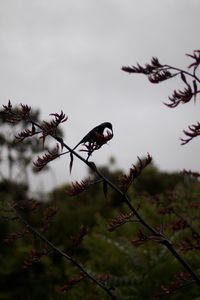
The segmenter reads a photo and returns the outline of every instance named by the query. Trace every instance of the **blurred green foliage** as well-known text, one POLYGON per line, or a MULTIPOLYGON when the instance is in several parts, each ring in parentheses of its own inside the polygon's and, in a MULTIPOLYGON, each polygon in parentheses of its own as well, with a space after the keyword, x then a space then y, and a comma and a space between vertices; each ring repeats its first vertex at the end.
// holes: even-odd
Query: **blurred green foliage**
MULTIPOLYGON (((153 299, 172 283, 177 273, 184 271, 174 257, 161 245, 153 241, 149 241, 139 246, 135 246, 130 242, 137 239, 138 230, 143 230, 138 222, 130 222, 112 231, 108 231, 110 221, 121 213, 129 212, 118 195, 108 188, 108 198, 104 197, 102 183, 93 185, 86 191, 75 197, 68 196, 66 192, 68 185, 57 188, 44 197, 50 199, 46 202, 41 202, 39 207, 31 213, 24 205, 20 206, 20 212, 31 224, 37 228, 52 242, 62 250, 78 259, 90 274, 98 278, 104 278, 104 281, 120 299, 153 299), (74 245, 72 237, 77 236, 82 225, 88 228, 89 232, 78 247, 74 245), (57 212, 48 223, 47 214, 50 209, 57 212)), ((29 261, 31 251, 35 250, 40 251, 46 247, 37 237, 30 233, 24 232, 24 228, 17 219, 14 219, 15 214, 10 212, 8 204, 32 201, 29 196, 27 186, 7 180, 0 182, 1 208, 0 223, 1 227, 0 240, 1 244, 0 261, 1 266, 0 271, 0 299, 24 299, 31 300, 39 299, 48 300, 67 299, 74 300, 80 297, 87 300, 104 299, 111 299, 105 292, 86 279, 82 280, 69 291, 63 292, 62 287, 70 279, 79 276, 79 271, 65 259, 49 249, 48 253, 29 265, 24 262, 29 261)), ((192 237, 191 229, 187 226, 178 228, 177 222, 179 215, 164 213, 166 209, 172 209, 185 218, 195 231, 199 232, 199 215, 198 211, 200 187, 200 183, 196 180, 174 173, 170 174, 159 171, 155 166, 151 165, 143 171, 130 188, 129 193, 133 205, 138 208, 143 217, 151 224, 157 228, 162 228, 178 250, 196 271, 199 272, 199 250, 186 251, 183 247, 182 242, 187 236, 192 237)), ((186 300, 191 299, 199 299, 199 289, 194 283, 177 291, 168 297, 173 300, 178 299, 186 300)), ((119 170, 110 172, 108 167, 102 167, 101 171, 114 182, 120 184, 120 178, 123 173, 119 170)), ((91 180, 95 180, 95 176, 89 173, 91 180)))

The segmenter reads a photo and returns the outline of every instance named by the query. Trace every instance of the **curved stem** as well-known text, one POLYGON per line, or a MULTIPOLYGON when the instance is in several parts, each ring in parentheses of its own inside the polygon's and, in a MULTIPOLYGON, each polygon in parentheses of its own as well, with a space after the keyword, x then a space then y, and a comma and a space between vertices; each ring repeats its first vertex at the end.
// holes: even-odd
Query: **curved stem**
POLYGON ((172 244, 168 239, 149 224, 138 212, 133 206, 130 201, 130 200, 127 195, 122 192, 119 188, 103 175, 96 167, 94 163, 89 162, 86 160, 81 156, 64 143, 62 145, 68 149, 70 151, 78 158, 86 164, 108 185, 115 191, 123 198, 124 203, 126 203, 129 208, 137 218, 142 225, 152 233, 156 235, 161 237, 162 241, 160 242, 168 248, 168 249, 185 269, 189 272, 191 276, 195 281, 199 286, 200 284, 200 279, 195 273, 192 269, 187 263, 178 253, 175 249, 172 244))
POLYGON ((169 65, 165 65, 162 67, 166 67, 173 70, 177 71, 181 73, 181 72, 191 77, 200 83, 200 79, 194 74, 196 73, 193 74, 189 72, 176 67, 173 67, 169 65))

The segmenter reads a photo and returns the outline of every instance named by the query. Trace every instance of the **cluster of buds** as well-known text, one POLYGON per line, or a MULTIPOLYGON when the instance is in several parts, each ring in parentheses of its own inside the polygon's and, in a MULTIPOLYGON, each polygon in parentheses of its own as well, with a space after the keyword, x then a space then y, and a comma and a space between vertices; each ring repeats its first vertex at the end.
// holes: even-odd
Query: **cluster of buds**
POLYGON ((183 131, 184 133, 187 137, 188 138, 183 138, 181 139, 182 143, 182 145, 184 145, 191 141, 194 138, 200 135, 200 122, 197 122, 197 124, 195 124, 188 126, 188 130, 185 130, 183 131))
POLYGON ((37 132, 34 124, 32 124, 31 129, 26 128, 26 129, 18 133, 15 137, 16 138, 18 142, 22 142, 25 139, 29 137, 31 137, 39 133, 37 132))
POLYGON ((162 285, 161 286, 161 291, 157 296, 156 294, 156 299, 161 299, 159 298, 167 295, 170 295, 177 291, 179 289, 183 287, 185 282, 189 279, 189 274, 185 272, 179 272, 174 276, 173 280, 168 286, 162 285))
POLYGON ((90 180, 89 179, 87 180, 83 180, 80 182, 77 181, 73 183, 72 184, 66 191, 67 195, 71 196, 75 196, 83 192, 89 188, 91 184, 90 180))
POLYGON ((182 218, 178 218, 177 220, 170 222, 172 223, 167 224, 167 228, 172 230, 175 231, 180 231, 184 230, 187 226, 187 222, 182 218))
POLYGON ((200 63, 200 50, 194 50, 193 55, 189 54, 186 54, 195 61, 187 67, 189 68, 193 68, 193 73, 190 74, 187 72, 171 66, 165 64, 161 64, 157 58, 153 57, 150 64, 145 64, 144 68, 139 64, 136 66, 122 66, 122 70, 129 73, 134 73, 143 74, 147 76, 148 80, 152 83, 159 83, 165 80, 167 80, 175 76, 179 75, 186 86, 183 90, 175 90, 170 98, 169 96, 170 103, 165 105, 171 108, 177 107, 180 103, 186 103, 190 101, 194 96, 194 100, 196 99, 196 95, 200 92, 198 89, 198 82, 195 72, 198 67, 200 63), (189 83, 186 77, 193 77, 193 81, 192 84, 189 83))
POLYGON ((170 103, 165 103, 165 105, 171 108, 173 108, 177 107, 180 103, 184 104, 189 102, 192 98, 194 94, 193 93, 192 89, 190 85, 189 85, 182 90, 174 90, 174 91, 171 97, 168 97, 170 101, 170 103))
POLYGON ((139 230, 137 234, 137 239, 132 240, 131 243, 132 245, 136 247, 140 246, 149 241, 151 241, 159 243, 164 243, 166 240, 162 234, 163 233, 152 234, 154 233, 150 234, 143 234, 145 233, 141 230, 139 230))
POLYGON ((79 233, 76 235, 71 237, 71 239, 73 243, 74 246, 77 247, 81 244, 84 238, 89 232, 89 228, 83 225, 81 225, 79 233))
POLYGON ((31 107, 30 107, 27 105, 25 105, 21 104, 20 109, 14 109, 12 105, 10 100, 9 99, 8 105, 3 105, 4 110, 3 112, 6 118, 7 122, 14 124, 16 124, 22 121, 25 121, 30 119, 30 117, 31 107))
POLYGON ((185 54, 189 57, 192 58, 193 62, 187 67, 189 68, 194 68, 195 71, 200 64, 200 50, 195 50, 194 49, 193 54, 185 54))
POLYGON ((144 67, 143 67, 139 64, 136 65, 138 66, 124 66, 123 65, 122 70, 129 73, 135 73, 147 75, 148 80, 152 83, 158 83, 168 79, 174 76, 169 70, 169 68, 164 65, 160 64, 160 63, 158 59, 159 58, 153 57, 150 64, 146 63, 144 67))
POLYGON ((133 219, 134 214, 131 212, 129 213, 121 213, 116 217, 111 220, 109 224, 109 228, 108 231, 113 231, 117 228, 129 222, 135 222, 137 221, 133 219))
POLYGON ((43 227, 42 225, 43 230, 47 230, 45 229, 49 228, 51 222, 53 218, 57 214, 58 208, 54 206, 51 206, 47 208, 44 212, 43 223, 43 227))
POLYGON ((127 191, 129 187, 135 179, 137 177, 141 174, 142 170, 148 166, 151 162, 152 161, 152 157, 148 153, 146 158, 144 159, 143 160, 138 157, 138 163, 137 165, 133 165, 131 169, 130 167, 129 173, 127 176, 126 174, 122 176, 121 181, 122 184, 125 188, 127 191))
POLYGON ((193 233, 191 237, 188 236, 184 238, 184 239, 181 243, 181 250, 184 252, 192 251, 196 250, 194 251, 199 251, 200 249, 200 235, 197 233, 193 233))
POLYGON ((71 289, 81 281, 84 277, 82 275, 78 275, 80 276, 70 278, 61 288, 61 290, 60 288, 61 292, 66 292, 70 290, 71 289))
POLYGON ((32 249, 29 253, 28 258, 26 258, 23 262, 23 268, 26 269, 32 266, 34 262, 35 263, 40 262, 42 257, 47 255, 49 252, 48 248, 46 247, 45 246, 42 250, 38 250, 32 249))
POLYGON ((26 229, 21 230, 23 231, 15 232, 10 234, 4 239, 4 243, 7 244, 13 243, 14 242, 18 240, 19 239, 23 238, 25 234, 29 233, 30 232, 26 229))
POLYGON ((52 135, 56 136, 56 132, 58 127, 61 123, 63 123, 67 121, 68 117, 66 117, 62 110, 60 114, 56 113, 49 114, 55 118, 49 122, 45 121, 44 120, 41 126, 42 131, 41 132, 41 138, 43 141, 43 145, 45 141, 45 140, 48 135, 52 135))
POLYGON ((34 166, 36 171, 41 171, 47 164, 55 159, 60 156, 59 150, 59 146, 58 143, 54 149, 50 151, 49 149, 48 152, 41 156, 40 155, 34 163, 33 161, 34 166))

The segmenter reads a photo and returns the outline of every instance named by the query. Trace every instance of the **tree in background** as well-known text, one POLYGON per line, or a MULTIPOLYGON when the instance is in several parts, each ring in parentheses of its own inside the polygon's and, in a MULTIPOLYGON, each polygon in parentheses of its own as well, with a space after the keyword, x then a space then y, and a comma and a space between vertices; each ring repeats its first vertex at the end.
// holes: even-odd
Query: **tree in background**
MULTIPOLYGON (((1 181, 10 181, 26 184, 28 185, 29 177, 29 173, 35 171, 34 167, 32 163, 33 158, 35 154, 40 154, 50 149, 50 145, 49 141, 44 146, 37 137, 33 135, 31 139, 25 139, 22 137, 17 136, 17 133, 27 125, 24 119, 20 124, 16 125, 16 121, 11 120, 8 123, 5 118, 5 114, 2 109, 0 112, 0 124, 1 128, 0 139, 0 161, 2 166, 0 171, 1 181)), ((39 119, 39 111, 32 111, 32 118, 36 123, 39 119)), ((14 108, 16 114, 20 113, 17 108, 14 108)), ((58 135, 62 136, 61 129, 58 135)))

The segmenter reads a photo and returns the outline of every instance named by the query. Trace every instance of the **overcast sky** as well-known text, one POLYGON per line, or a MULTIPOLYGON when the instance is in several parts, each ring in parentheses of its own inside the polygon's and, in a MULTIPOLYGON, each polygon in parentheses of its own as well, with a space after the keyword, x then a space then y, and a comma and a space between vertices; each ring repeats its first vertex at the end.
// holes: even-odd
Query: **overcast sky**
MULTIPOLYGON (((24 103, 40 109, 43 117, 47 119, 49 113, 58 112, 62 109, 68 116, 69 120, 64 126, 66 142, 72 147, 89 130, 101 122, 108 121, 113 124, 115 134, 113 140, 93 155, 93 160, 99 165, 107 164, 110 156, 114 156, 117 161, 117 166, 126 170, 135 162, 138 156, 142 157, 148 152, 152 155, 156 165, 163 170, 169 171, 187 169, 200 170, 199 153, 199 141, 195 140, 185 146, 180 146, 179 138, 183 136, 182 130, 199 119, 199 104, 190 103, 172 110, 163 105, 167 98, 178 85, 177 79, 157 85, 152 85, 142 75, 129 75, 121 71, 121 66, 149 62, 152 56, 158 56, 161 62, 170 64, 185 68, 191 62, 184 54, 199 48, 199 22, 200 0, 194 0, 93 0, 0 0, 0 58, 1 62, 0 75, 1 86, 0 91, 0 100, 3 105, 10 99, 13 104, 24 103)), ((40 189, 49 189, 51 185, 82 178, 86 171, 81 162, 76 161, 72 176, 69 176, 68 159, 64 157, 51 165, 54 171, 50 176, 44 173, 40 182, 40 189)))

